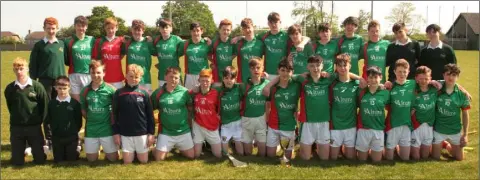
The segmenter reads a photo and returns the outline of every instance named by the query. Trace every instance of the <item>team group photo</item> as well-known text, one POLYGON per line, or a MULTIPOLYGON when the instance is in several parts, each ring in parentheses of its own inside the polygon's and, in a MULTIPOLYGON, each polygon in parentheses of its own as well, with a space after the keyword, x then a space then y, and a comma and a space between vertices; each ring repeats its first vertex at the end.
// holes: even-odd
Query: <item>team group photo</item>
MULTIPOLYGON (((284 2, 253 2, 154 1, 148 2, 98 2, 76 12, 68 3, 61 3, 63 16, 56 13, 41 13, 37 21, 39 31, 32 33, 30 28, 24 40, 16 40, 6 25, 8 9, 28 3, 2 2, 2 36, 1 47, 2 100, 1 178, 61 178, 116 179, 120 178, 191 179, 222 179, 295 178, 310 179, 395 178, 478 179, 478 139, 479 23, 478 2, 471 2, 477 7, 446 2, 440 6, 431 2, 388 2, 388 11, 375 1, 355 2, 365 9, 332 1, 306 1, 284 2), (142 5, 157 9, 154 22, 141 17, 142 5), (116 16, 121 6, 115 3, 132 4, 130 17, 116 16), (441 21, 441 13, 447 9, 456 16, 445 15, 449 22, 441 21), (229 12, 225 8, 245 8, 229 12), (216 15, 216 8, 224 9, 216 15), (237 15, 223 16, 224 12, 237 15)), ((40 11, 45 7, 54 8, 53 2, 36 2, 40 11)))

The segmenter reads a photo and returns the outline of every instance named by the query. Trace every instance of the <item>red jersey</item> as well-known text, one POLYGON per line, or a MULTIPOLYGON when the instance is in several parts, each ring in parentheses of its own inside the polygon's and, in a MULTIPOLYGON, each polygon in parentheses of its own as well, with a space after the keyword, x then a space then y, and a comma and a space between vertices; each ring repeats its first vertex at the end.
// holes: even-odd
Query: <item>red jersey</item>
POLYGON ((194 100, 195 118, 195 122, 202 127, 203 127, 211 131, 217 130, 219 127, 220 123, 220 119, 218 115, 218 98, 219 92, 215 89, 212 88, 207 94, 198 93, 194 94, 194 100))
POLYGON ((100 59, 104 62, 105 66, 105 74, 104 81, 109 83, 120 82, 125 79, 122 70, 121 59, 122 61, 124 54, 125 56, 123 41, 123 37, 115 37, 112 41, 108 41, 106 37, 97 38, 93 50, 93 57, 98 60, 100 59))

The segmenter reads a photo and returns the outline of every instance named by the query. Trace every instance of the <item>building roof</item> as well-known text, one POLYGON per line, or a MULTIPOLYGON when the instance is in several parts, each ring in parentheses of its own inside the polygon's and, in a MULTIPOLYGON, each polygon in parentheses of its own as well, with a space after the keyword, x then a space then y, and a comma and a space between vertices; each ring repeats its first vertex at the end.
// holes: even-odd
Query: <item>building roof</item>
POLYGON ((446 34, 449 34, 452 29, 460 18, 461 17, 463 17, 465 19, 467 23, 471 28, 475 34, 479 34, 480 30, 480 13, 460 13, 460 14, 457 18, 453 24, 447 32, 446 34))
POLYGON ((19 37, 19 35, 9 31, 1 31, 1 35, 0 36, 3 37, 15 36, 19 37))
POLYGON ((25 40, 39 40, 44 38, 45 36, 44 31, 34 31, 36 32, 32 32, 25 37, 25 40))

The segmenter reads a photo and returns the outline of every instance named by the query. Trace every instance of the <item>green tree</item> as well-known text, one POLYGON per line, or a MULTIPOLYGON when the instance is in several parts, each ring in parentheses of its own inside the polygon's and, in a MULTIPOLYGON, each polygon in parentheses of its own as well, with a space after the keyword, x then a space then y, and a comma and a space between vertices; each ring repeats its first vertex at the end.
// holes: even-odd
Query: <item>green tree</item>
POLYGON ((99 37, 107 35, 106 34, 103 27, 104 20, 109 17, 115 17, 118 23, 118 29, 117 34, 118 36, 122 36, 127 34, 129 30, 128 29, 126 25, 125 27, 125 22, 122 18, 118 17, 115 16, 113 11, 109 10, 108 7, 104 6, 95 6, 97 7, 93 7, 91 15, 87 16, 88 21, 89 19, 88 28, 86 34, 96 37, 99 37))
POLYGON ((359 22, 358 27, 355 33, 359 34, 366 33, 368 31, 367 26, 369 22, 370 18, 370 12, 367 12, 362 9, 362 10, 359 11, 359 15, 358 18, 359 22))
POLYGON ((190 36, 190 32, 189 27, 191 22, 199 22, 203 28, 204 31, 203 36, 206 37, 211 37, 215 36, 216 26, 213 19, 213 15, 209 8, 206 4, 202 3, 197 0, 191 1, 182 1, 168 2, 162 6, 163 13, 162 11, 161 17, 169 18, 169 7, 171 4, 172 15, 173 29, 172 33, 181 36, 190 36))
POLYGON ((420 32, 420 27, 423 27, 426 22, 426 21, 421 14, 414 14, 416 8, 413 3, 407 2, 402 2, 393 8, 392 8, 391 12, 389 16, 385 17, 385 19, 392 23, 392 24, 398 22, 404 22, 408 30, 408 34, 415 34, 420 32))
POLYGON ((69 25, 71 26, 65 27, 60 28, 58 32, 57 33, 57 38, 62 39, 73 36, 75 34, 75 30, 73 25, 69 25))
POLYGON ((310 3, 304 4, 300 1, 297 1, 293 3, 295 8, 291 11, 291 16, 296 19, 300 17, 300 20, 296 22, 304 27, 304 21, 306 28, 306 33, 305 35, 311 38, 317 38, 317 28, 320 23, 330 23, 332 30, 332 34, 333 36, 337 35, 339 31, 338 24, 338 16, 330 14, 323 12, 323 1, 310 1, 310 3))
POLYGON ((156 26, 146 26, 144 32, 144 36, 151 36, 152 38, 157 35, 159 35, 159 32, 156 26))

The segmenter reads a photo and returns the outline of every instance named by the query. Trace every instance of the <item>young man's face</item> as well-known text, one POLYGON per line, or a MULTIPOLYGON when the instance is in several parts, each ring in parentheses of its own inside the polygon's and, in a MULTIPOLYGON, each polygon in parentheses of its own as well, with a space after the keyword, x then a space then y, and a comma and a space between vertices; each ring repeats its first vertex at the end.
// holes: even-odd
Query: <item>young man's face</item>
POLYGON ((301 42, 302 34, 299 32, 295 32, 289 35, 289 36, 292 41, 292 42, 296 44, 296 43, 300 43, 301 42))
POLYGON ((416 75, 416 82, 422 87, 427 87, 431 80, 431 75, 430 73, 426 73, 424 74, 420 74, 416 75))
POLYGON ((169 36, 172 31, 172 27, 169 25, 164 26, 166 27, 159 27, 159 30, 162 36, 169 36))
POLYGON ((204 88, 208 88, 210 87, 212 82, 212 78, 210 77, 201 76, 198 81, 199 81, 200 85, 201 88, 206 89, 204 88))
POLYGON ((376 27, 370 27, 368 30, 368 35, 370 40, 377 40, 379 39, 379 35, 380 27, 378 26, 374 26, 376 27))
POLYGON ((254 77, 260 77, 262 74, 264 69, 263 66, 259 65, 254 66, 249 68, 251 73, 251 76, 254 77))
POLYGON ((106 34, 108 37, 112 37, 115 36, 116 32, 118 29, 116 25, 112 24, 107 24, 109 25, 106 25, 104 29, 105 29, 106 34))
MULTIPOLYGON (((69 85, 56 85, 55 88, 56 91, 59 96, 63 96, 63 97, 68 95, 69 93, 70 88, 69 85)), ((60 80, 60 83, 63 84, 69 84, 68 82, 64 80, 60 80)))
POLYGON ((254 33, 254 29, 253 25, 249 25, 246 27, 242 27, 242 34, 245 36, 252 36, 254 33))
POLYGON ((169 72, 165 77, 167 85, 170 86, 175 87, 179 84, 180 80, 180 73, 176 72, 175 73, 173 72, 169 72))
POLYGON ((351 65, 348 63, 341 63, 343 64, 338 64, 336 65, 336 69, 339 75, 342 75, 349 74, 349 69, 350 71, 351 65))
POLYGON ((380 75, 369 75, 367 78, 367 84, 371 86, 377 86, 379 85, 382 78, 382 76, 380 75))
POLYGON ((138 85, 141 80, 142 76, 138 75, 140 74, 136 74, 132 71, 128 71, 130 72, 127 72, 126 76, 127 84, 131 86, 135 86, 138 85))
POLYGON ((92 82, 99 83, 103 81, 103 78, 105 74, 104 71, 104 66, 99 66, 101 67, 98 67, 94 69, 90 69, 90 73, 92 81, 92 82))
POLYGON ((329 29, 330 30, 322 31, 321 31, 318 33, 321 40, 330 40, 331 38, 331 30, 329 29))
POLYGON ((202 27, 197 27, 191 30, 191 34, 192 38, 201 38, 201 37, 203 33, 202 29, 200 28, 202 27))
POLYGON ((293 71, 283 67, 282 66, 279 70, 278 68, 278 72, 280 79, 281 80, 289 80, 293 74, 293 71))
POLYGON ((450 84, 455 84, 459 76, 455 74, 453 74, 448 71, 443 74, 445 82, 445 83, 450 84))
POLYGON ((144 29, 142 28, 134 28, 133 30, 132 28, 132 33, 133 37, 139 39, 143 36, 144 32, 144 29))
POLYGON ((88 26, 85 24, 78 23, 74 25, 75 30, 77 34, 85 34, 86 31, 88 26))
POLYGON ((280 27, 281 25, 281 21, 279 20, 280 21, 272 22, 268 22, 269 29, 273 32, 279 32, 280 27))
POLYGON ((345 28, 345 32, 348 34, 352 34, 357 30, 357 26, 354 24, 349 23, 347 24, 346 24, 345 28))
POLYGON ((311 74, 319 75, 320 74, 323 67, 323 64, 321 63, 308 63, 307 66, 307 68, 311 74))
POLYGON ((427 34, 427 38, 431 41, 434 40, 438 40, 440 36, 439 32, 435 32, 434 30, 430 30, 427 34))
POLYGON ((230 36, 232 30, 232 26, 230 25, 224 25, 219 29, 220 33, 220 36, 224 38, 228 37, 229 36, 230 36))
POLYGON ((45 32, 47 36, 54 37, 56 34, 58 30, 58 29, 57 25, 47 24, 44 27, 44 32, 45 32))
POLYGON ((402 66, 398 66, 397 68, 396 66, 394 72, 396 76, 396 79, 402 81, 406 80, 407 77, 409 72, 409 69, 402 66))
POLYGON ((399 30, 395 32, 394 32, 396 40, 405 39, 407 38, 407 30, 404 28, 403 28, 399 30))
POLYGON ((25 66, 15 66, 13 69, 14 72, 17 78, 18 79, 22 79, 26 77, 29 71, 29 68, 25 66))
POLYGON ((231 88, 229 87, 233 87, 234 83, 235 85, 236 79, 235 77, 228 76, 224 76, 223 79, 223 83, 224 83, 226 87, 231 88))

